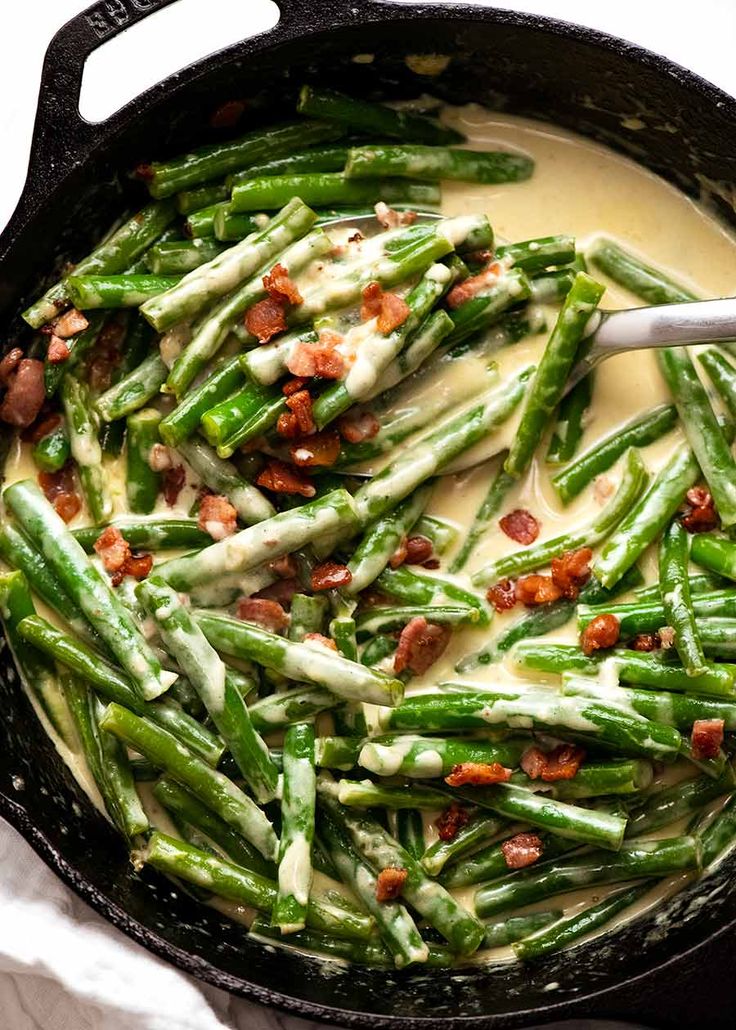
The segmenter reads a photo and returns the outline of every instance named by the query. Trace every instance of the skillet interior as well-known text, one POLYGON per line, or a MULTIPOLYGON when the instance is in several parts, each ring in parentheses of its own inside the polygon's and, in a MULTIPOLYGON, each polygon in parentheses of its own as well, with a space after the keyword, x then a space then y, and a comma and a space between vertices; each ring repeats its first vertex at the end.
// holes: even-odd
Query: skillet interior
MULTIPOLYGON (((692 75, 638 49, 587 30, 507 12, 434 5, 420 8, 326 2, 299 10, 269 34, 208 58, 144 95, 94 132, 80 123, 77 140, 62 141, 73 156, 61 178, 37 144, 30 180, 13 221, 0 240, 0 325, 11 340, 23 301, 38 292, 41 277, 55 257, 84 254, 124 206, 142 200, 140 189, 118 174, 146 158, 177 152, 208 137, 207 118, 222 101, 241 96, 252 100, 250 125, 292 116, 294 91, 305 78, 366 96, 414 96, 426 90, 456 103, 470 101, 559 123, 623 150, 695 196, 705 180, 720 184, 718 202, 726 219, 736 221, 727 199, 736 177, 736 146, 732 139, 736 103, 692 75), (405 64, 406 53, 451 53, 449 67, 437 78, 418 77, 405 64), (375 53, 372 63, 352 63, 354 53, 375 53), (626 128, 638 117, 647 129, 626 128)), ((515 1026, 569 1014, 623 1015, 660 1026, 732 1026, 736 999, 724 961, 735 940, 733 929, 696 951, 692 950, 736 921, 736 886, 729 881, 736 859, 725 862, 717 872, 619 933, 528 968, 514 966, 449 975, 440 972, 395 974, 337 967, 249 942, 244 930, 195 902, 154 873, 134 874, 121 842, 76 787, 20 691, 7 646, 0 655, 0 809, 56 871, 95 908, 150 949, 215 985, 309 1017, 350 1025, 408 1027, 414 1018, 442 1028, 472 1019, 489 1026, 515 1026), (703 969, 708 969, 707 997, 697 990, 703 969)))

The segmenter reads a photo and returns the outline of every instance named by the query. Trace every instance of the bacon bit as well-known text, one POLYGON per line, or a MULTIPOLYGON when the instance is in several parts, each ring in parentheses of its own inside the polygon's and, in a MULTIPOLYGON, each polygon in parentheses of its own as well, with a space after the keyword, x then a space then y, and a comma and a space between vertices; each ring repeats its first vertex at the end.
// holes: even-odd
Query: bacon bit
POLYGON ((416 535, 408 538, 407 543, 407 549, 406 564, 424 564, 431 558, 433 550, 433 545, 430 539, 422 535, 416 535))
POLYGON ((362 291, 363 302, 360 313, 361 320, 366 321, 372 318, 377 318, 377 328, 380 333, 387 334, 405 322, 409 316, 410 310, 406 302, 397 295, 389 292, 384 292, 380 284, 374 281, 368 284, 362 291))
POLYGON ((422 567, 429 570, 435 570, 439 568, 441 563, 438 558, 432 558, 422 563, 422 567))
POLYGON ((214 111, 209 120, 210 127, 216 129, 231 128, 235 126, 242 116, 247 106, 245 101, 241 100, 231 100, 224 103, 214 111))
POLYGON ((268 569, 281 579, 287 579, 296 578, 298 571, 297 563, 293 555, 287 554, 268 563, 268 569))
POLYGON ((151 469, 156 472, 163 472, 172 468, 173 463, 171 450, 165 445, 157 442, 153 444, 148 454, 148 463, 151 469))
POLYGON ((642 633, 634 637, 628 645, 630 649, 642 652, 651 652, 660 649, 662 645, 660 637, 658 633, 642 633))
POLYGON ((389 560, 389 566, 393 569, 400 567, 406 559, 408 553, 407 538, 403 537, 395 550, 389 560))
POLYGON ((255 481, 257 485, 274 492, 289 494, 298 494, 308 498, 315 497, 316 489, 307 475, 294 467, 276 459, 270 459, 255 481))
POLYGON ((493 605, 495 610, 499 612, 510 610, 515 606, 517 600, 516 593, 516 586, 512 580, 505 578, 488 589, 486 596, 488 601, 493 605))
POLYGON ((409 226, 415 223, 417 219, 417 213, 413 211, 398 211, 391 208, 382 200, 375 204, 374 209, 377 221, 385 228, 396 228, 404 226, 409 226))
MULTIPOLYGON (((316 343, 305 341, 300 341, 296 344, 288 358, 286 364, 289 371, 295 376, 309 378, 316 377, 332 380, 336 380, 344 377, 346 369, 345 359, 340 352, 336 350, 334 342, 326 342, 323 338, 327 332, 323 330, 320 334, 320 341, 316 343)), ((329 337, 338 335, 330 332, 329 337)))
POLYGON ((83 313, 75 308, 70 308, 53 323, 52 331, 52 335, 63 339, 67 339, 88 328, 89 324, 88 320, 83 313))
POLYGON ((585 750, 573 744, 560 744, 545 756, 545 767, 541 774, 541 779, 545 782, 556 782, 560 780, 570 780, 576 776, 580 766, 585 758, 585 750))
POLYGON ((675 644, 675 629, 669 626, 663 626, 658 630, 658 634, 662 648, 665 649, 671 649, 675 644))
POLYGON ((522 755, 520 762, 521 768, 532 781, 540 778, 547 764, 547 755, 540 747, 533 745, 527 749, 522 755))
POLYGON ((417 617, 410 620, 402 629, 394 659, 394 671, 398 674, 407 669, 418 675, 425 673, 443 653, 449 643, 451 632, 448 626, 430 623, 423 617, 417 617))
POLYGON ((206 532, 215 540, 221 540, 233 534, 237 527, 237 511, 226 496, 207 493, 201 500, 198 515, 198 526, 202 531, 206 532))
POLYGON ((328 560, 313 568, 311 574, 311 585, 314 592, 343 587, 349 585, 352 579, 352 574, 347 566, 328 560))
POLYGON ((119 529, 113 526, 108 526, 100 535, 94 543, 94 550, 100 557, 106 571, 112 574, 121 573, 131 553, 129 544, 122 535, 119 529))
POLYGON ((145 162, 139 164, 134 171, 134 175, 145 182, 149 182, 153 180, 154 176, 154 170, 152 164, 149 162, 145 162))
POLYGON ((517 509, 502 517, 499 521, 500 528, 509 538, 523 545, 528 545, 535 541, 539 534, 540 526, 538 520, 525 509, 517 509))
POLYGON ((278 262, 262 279, 263 285, 270 298, 281 303, 298 304, 302 303, 303 298, 294 282, 290 279, 288 269, 278 262))
POLYGON ((163 495, 166 503, 169 507, 173 507, 177 502, 179 495, 185 484, 186 473, 183 465, 177 465, 165 469, 163 473, 163 495))
POLYGON ((283 608, 290 608, 294 595, 300 590, 300 585, 296 578, 283 578, 278 580, 254 594, 253 597, 257 599, 263 599, 277 601, 283 608))
POLYGON ((613 614, 602 614, 594 618, 585 628, 581 636, 581 644, 584 654, 589 657, 599 650, 611 648, 618 642, 620 635, 619 621, 613 614))
POLYGON ((64 339, 55 335, 51 335, 49 342, 46 357, 49 364, 60 364, 66 361, 71 355, 71 351, 64 339))
POLYGON ((337 427, 342 436, 348 443, 359 444, 376 436, 380 430, 380 424, 376 418, 370 411, 346 414, 337 419, 337 427))
POLYGON ((290 395, 286 400, 286 404, 289 409, 295 416, 300 433, 306 435, 314 433, 316 428, 312 412, 312 400, 311 396, 307 390, 300 390, 290 395))
POLYGON ((134 578, 139 581, 146 578, 150 572, 153 566, 153 557, 150 553, 132 552, 124 565, 123 574, 134 578))
POLYGON ((376 886, 376 900, 379 902, 385 902, 394 900, 400 896, 405 882, 408 876, 408 870, 394 867, 389 867, 382 870, 377 877, 376 886))
POLYGON ((305 634, 304 638, 304 642, 314 642, 331 650, 337 652, 338 650, 336 642, 330 638, 320 633, 313 632, 305 634))
POLYGON ((447 304, 449 308, 454 309, 495 285, 503 271, 503 266, 498 262, 494 261, 486 268, 477 274, 466 279, 452 288, 447 295, 447 304))
POLYGON ((286 330, 287 326, 283 302, 276 300, 269 296, 258 302, 248 309, 244 321, 245 327, 250 334, 256 337, 259 343, 267 343, 274 336, 286 330))
POLYGON ((709 531, 716 528, 719 524, 719 517, 712 496, 708 490, 702 487, 690 488, 686 495, 686 499, 690 509, 682 515, 681 522, 685 529, 692 534, 709 531))
POLYGON ((102 392, 110 386, 112 377, 112 372, 120 360, 120 352, 125 333, 125 323, 121 320, 110 320, 105 324, 98 337, 88 365, 88 381, 94 392, 102 392))
POLYGON ((592 558, 592 549, 584 547, 577 550, 565 552, 561 557, 554 558, 551 563, 551 576, 554 583, 562 592, 563 596, 571 600, 576 600, 581 588, 589 580, 591 572, 589 564, 592 558))
POLYGON ((449 841, 454 840, 460 830, 469 822, 470 816, 468 810, 454 801, 441 814, 435 822, 438 832, 439 839, 443 841, 449 841))
POLYGON ((336 431, 327 429, 298 441, 290 447, 290 453, 293 463, 299 467, 328 467, 334 465, 339 455, 341 446, 340 437, 336 431))
POLYGON ((288 397, 302 390, 307 385, 309 381, 307 377, 297 377, 287 381, 282 387, 282 393, 288 397))
POLYGON ((68 462, 63 468, 55 472, 39 472, 38 477, 38 482, 47 500, 52 502, 62 494, 75 492, 76 482, 74 471, 74 466, 68 462))
POLYGON ((482 786, 491 785, 508 781, 512 774, 512 770, 505 767, 498 762, 487 763, 475 762, 467 762, 454 765, 450 774, 444 779, 449 786, 482 786))
POLYGON ((37 443, 56 429, 61 424, 62 419, 60 414, 57 413, 48 415, 30 427, 21 434, 21 438, 24 442, 37 443))
POLYGON ((363 241, 364 237, 359 231, 355 231, 348 239, 347 243, 358 243, 363 241))
POLYGON ((718 756, 724 737, 724 719, 701 719, 694 721, 691 736, 692 756, 697 760, 711 759, 718 756))
POLYGON ((540 836, 527 832, 518 834, 502 843, 501 848, 507 867, 511 869, 520 869, 532 865, 540 859, 544 850, 544 846, 540 836))
POLYGON ((289 625, 289 618, 283 607, 277 601, 269 599, 251 597, 238 599, 236 612, 237 618, 243 621, 256 623, 269 631, 276 633, 283 631, 289 625))
POLYGON ((35 421, 45 401, 44 366, 42 360, 22 358, 18 363, 9 381, 7 391, 0 407, 0 420, 20 428, 25 428, 35 421))
POLYGON ((82 507, 82 501, 80 496, 75 493, 64 493, 59 495, 53 504, 55 510, 65 523, 68 523, 78 514, 82 507))
POLYGON ((561 589, 555 584, 550 576, 534 574, 520 578, 516 583, 516 599, 528 607, 534 607, 558 600, 562 595, 561 589))
POLYGON ((21 348, 15 347, 10 350, 0 361, 0 383, 7 384, 11 375, 16 369, 19 363, 23 358, 23 352, 21 348))

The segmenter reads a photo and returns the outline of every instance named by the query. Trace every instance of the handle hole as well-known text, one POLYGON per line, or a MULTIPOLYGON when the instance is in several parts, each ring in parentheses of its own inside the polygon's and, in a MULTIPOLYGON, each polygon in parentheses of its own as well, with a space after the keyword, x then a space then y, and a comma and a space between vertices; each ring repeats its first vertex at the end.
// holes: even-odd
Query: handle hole
POLYGON ((127 31, 104 43, 89 56, 84 67, 79 107, 82 117, 94 123, 103 121, 141 93, 173 73, 209 54, 272 28, 279 21, 279 9, 273 0, 180 0, 171 6, 156 12, 127 31))

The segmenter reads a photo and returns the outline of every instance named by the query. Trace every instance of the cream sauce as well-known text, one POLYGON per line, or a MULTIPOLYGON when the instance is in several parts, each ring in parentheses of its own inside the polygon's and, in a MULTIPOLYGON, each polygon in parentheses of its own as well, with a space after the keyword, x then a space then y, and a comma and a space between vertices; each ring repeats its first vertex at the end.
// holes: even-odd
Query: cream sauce
MULTIPOLYGON (((706 210, 648 171, 600 145, 541 123, 486 111, 475 105, 443 110, 442 120, 466 133, 468 148, 521 150, 537 162, 533 178, 520 184, 489 186, 444 182, 442 213, 451 216, 487 213, 500 240, 520 240, 559 233, 573 234, 581 251, 599 234, 615 237, 630 249, 637 250, 703 296, 729 295, 736 284, 736 241, 706 210)), ((599 369, 582 444, 583 450, 638 413, 669 399, 652 352, 647 351, 612 358, 599 369)), ((508 497, 505 508, 526 507, 542 522, 540 541, 589 521, 605 502, 601 491, 589 488, 563 510, 549 481, 556 470, 545 465, 543 445, 527 478, 508 497)), ((468 627, 457 631, 440 663, 410 683, 409 694, 425 691, 446 680, 477 685, 512 683, 523 691, 554 688, 555 678, 518 673, 508 661, 458 678, 453 668, 458 659, 485 644, 489 632, 468 627)), ((442 478, 427 510, 466 531, 486 491, 493 464, 488 463, 442 478)), ((441 383, 424 382, 413 402, 419 405, 439 390, 448 409, 466 402, 489 375, 489 361, 471 356, 455 364, 441 383)), ((491 376, 503 381, 539 358, 547 338, 547 331, 494 351, 491 376)), ((466 572, 514 551, 518 547, 498 530, 491 530, 479 544, 466 572)), ((570 914, 617 888, 613 886, 571 893, 528 908, 563 907, 570 914)), ((6 482, 37 475, 28 446, 17 443, 11 451, 6 468, 6 482)), ((641 452, 650 471, 657 471, 683 439, 679 429, 641 452)), ((79 782, 99 808, 102 803, 81 755, 54 741, 79 782)), ((324 286, 325 263, 315 260, 298 279, 309 302, 317 302, 324 286)), ((684 885, 691 878, 686 873, 660 882, 634 906, 642 912, 684 885)), ((518 413, 471 455, 471 459, 494 454, 508 445, 518 424, 518 413)), ((126 513, 123 461, 107 461, 115 515, 126 513)), ((153 823, 174 834, 174 826, 152 797, 147 784, 140 784, 143 802, 153 823)), ((195 497, 195 480, 191 474, 173 512, 160 498, 156 511, 185 516, 195 497)), ((603 308, 638 306, 638 300, 608 281, 603 308)), ((210 904, 230 917, 250 923, 253 913, 242 906, 215 899, 210 904)), ((376 252, 377 244, 368 239, 353 248, 352 261, 367 260, 376 252)), ((545 641, 575 642, 573 623, 546 635, 545 641)), ((508 960, 512 949, 501 948, 481 953, 475 961, 508 960)), ((315 873, 313 888, 317 893, 344 888, 315 873)), ((513 612, 494 616, 493 635, 520 616, 513 612)), ((428 841, 436 835, 432 813, 424 813, 428 841)), ((457 898, 470 904, 475 888, 454 891, 457 898)), ((345 273, 345 265, 325 266, 332 280, 345 273)), ((685 773, 681 765, 665 772, 670 781, 685 773)), ((615 487, 620 479, 620 467, 606 474, 615 487)), ((643 564, 654 576, 654 558, 649 554, 643 564)), ((39 603, 39 612, 52 620, 55 616, 39 603)), ((600 680, 615 687, 615 676, 605 675, 600 680)), ((548 330, 554 323, 555 311, 547 311, 548 330)), ((35 706, 48 732, 54 736, 42 712, 35 706)), ((676 825, 665 829, 667 835, 684 830, 676 825)), ((419 454, 431 469, 432 454, 419 454)), ((319 721, 329 729, 331 721, 327 715, 319 721)), ((615 923, 632 916, 628 910, 615 923)), ((84 524, 82 515, 71 526, 84 524)), ((465 573, 458 581, 468 586, 465 573)))

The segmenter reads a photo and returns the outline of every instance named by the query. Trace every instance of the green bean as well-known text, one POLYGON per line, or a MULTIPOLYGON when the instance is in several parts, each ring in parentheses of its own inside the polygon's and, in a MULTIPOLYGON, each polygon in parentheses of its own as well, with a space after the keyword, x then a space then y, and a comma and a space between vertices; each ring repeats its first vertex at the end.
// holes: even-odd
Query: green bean
POLYGON ((522 940, 512 944, 516 957, 524 961, 534 960, 568 947, 570 943, 588 934, 609 922, 621 912, 635 904, 651 887, 647 884, 643 884, 617 891, 598 902, 574 914, 563 916, 551 925, 536 932, 522 940))
MULTIPOLYGON (((448 889, 471 886, 499 880, 507 876, 510 871, 503 848, 505 840, 492 843, 470 855, 453 866, 442 875, 441 880, 448 889)), ((543 832, 539 838, 542 844, 542 856, 539 862, 549 862, 579 848, 579 842, 543 832)))
POLYGON ((413 112, 391 108, 384 105, 356 99, 335 91, 320 89, 306 85, 300 89, 297 109, 300 114, 307 115, 343 125, 350 132, 360 131, 369 135, 394 137, 403 140, 431 144, 445 144, 461 142, 465 139, 459 132, 413 112))
POLYGON ((583 435, 585 414, 591 403, 593 387, 592 373, 577 383, 573 388, 559 403, 556 422, 547 452, 546 460, 548 464, 557 465, 567 463, 574 457, 583 435))
POLYGON ((688 577, 689 546, 687 530, 675 519, 665 531, 660 545, 659 560, 660 586, 666 624, 675 630, 675 646, 686 671, 690 676, 696 676, 708 670, 690 596, 688 577))
POLYGON ((414 534, 426 537, 432 542, 434 554, 442 556, 453 547, 457 540, 459 535, 457 528, 442 519, 425 514, 421 516, 414 527, 414 534))
POLYGON ((234 211, 232 203, 229 199, 226 203, 217 204, 211 209, 214 213, 212 227, 215 237, 218 241, 237 242, 244 239, 250 234, 266 223, 269 216, 262 212, 254 214, 246 214, 234 211))
POLYGON ((702 845, 703 867, 707 868, 720 858, 726 849, 730 847, 736 837, 736 794, 732 794, 727 800, 722 808, 709 823, 702 828, 698 827, 696 831, 702 845))
POLYGON ((37 545, 66 590, 127 672, 145 700, 151 700, 165 691, 176 677, 161 670, 160 664, 129 613, 113 592, 107 580, 88 558, 63 521, 33 481, 18 481, 4 491, 4 500, 25 531, 37 545))
MULTIPOLYGON (((627 452, 626 467, 616 494, 594 521, 589 525, 511 554, 486 565, 471 576, 474 585, 483 586, 494 583, 501 579, 533 570, 549 564, 551 560, 565 552, 584 546, 593 547, 616 531, 616 527, 629 520, 634 506, 645 488, 647 477, 645 468, 636 450, 632 449, 627 452)), ((612 586, 618 577, 609 582, 600 572, 601 558, 594 567, 594 571, 606 586, 612 586)))
POLYGON ((618 284, 629 290, 650 305, 675 303, 698 299, 694 293, 685 287, 675 282, 659 269, 645 263, 610 239, 601 236, 594 244, 588 258, 618 284))
MULTIPOLYGON (((171 201, 152 203, 125 222, 93 251, 75 265, 76 275, 101 274, 112 274, 125 271, 161 234, 166 227, 176 216, 175 206, 171 201)), ((23 313, 22 317, 33 328, 37 328, 56 318, 68 302, 67 283, 63 280, 53 286, 23 313)))
POLYGON ((385 568, 402 541, 410 532, 428 503, 432 490, 431 484, 425 484, 419 488, 395 509, 381 517, 366 531, 348 563, 353 578, 344 591, 350 596, 354 596, 375 581, 385 568))
POLYGON ((184 398, 172 412, 163 418, 160 427, 160 435, 168 446, 177 447, 180 442, 190 436, 199 426, 200 420, 207 411, 223 401, 243 383, 243 375, 237 355, 220 361, 200 385, 189 391, 184 398))
POLYGON ((282 693, 262 698, 249 707, 249 712, 253 726, 260 733, 270 733, 286 727, 291 724, 312 718, 321 712, 329 710, 342 703, 342 698, 323 687, 319 686, 311 686, 298 689, 290 689, 282 693))
POLYGON ((477 607, 461 605, 426 605, 428 606, 374 607, 358 615, 356 621, 357 636, 360 642, 377 634, 384 634, 399 630, 415 618, 423 618, 434 624, 456 626, 481 623, 481 616, 477 607))
POLYGON ((316 782, 314 763, 314 728, 306 722, 289 726, 284 739, 284 767, 281 811, 282 824, 279 854, 278 893, 272 912, 272 924, 278 926, 283 934, 295 932, 305 927, 309 894, 312 878, 311 847, 315 828, 316 782))
POLYGON ((502 947, 523 939, 554 922, 564 916, 562 910, 549 910, 547 911, 535 912, 522 916, 511 917, 495 923, 485 923, 485 929, 484 948, 502 947))
POLYGON ((458 573, 464 568, 482 537, 490 530, 492 523, 514 482, 513 478, 506 473, 501 464, 492 480, 482 503, 475 515, 471 527, 461 548, 455 556, 449 567, 450 573, 458 573))
MULTIPOLYGON (((399 729, 403 735, 380 737, 366 741, 360 750, 358 761, 360 766, 379 776, 394 776, 399 775, 409 778, 437 778, 447 776, 455 765, 469 762, 487 764, 498 763, 507 767, 517 767, 526 743, 520 740, 496 741, 416 736, 404 733, 405 727, 403 719, 398 719, 398 725, 389 724, 391 729, 399 729)), ((432 727, 428 725, 422 728, 423 733, 432 727)))
POLYGON ((633 880, 645 877, 661 877, 671 874, 700 868, 701 859, 699 842, 694 837, 684 836, 624 845, 616 855, 595 852, 566 860, 540 869, 527 870, 507 880, 481 887, 475 896, 475 912, 483 918, 523 905, 587 886, 633 880))
POLYGON ((179 213, 186 215, 200 210, 204 207, 229 199, 229 187, 224 183, 207 183, 201 186, 179 192, 176 196, 176 205, 179 213))
POLYGON ((331 205, 368 205, 383 200, 388 203, 408 203, 423 206, 437 206, 440 201, 440 192, 437 186, 419 181, 408 181, 404 179, 376 178, 352 180, 341 172, 319 172, 254 178, 234 185, 232 192, 231 209, 234 213, 277 209, 294 196, 302 198, 305 203, 319 207, 331 205))
POLYGON ((550 266, 564 265, 574 260, 576 254, 574 237, 561 234, 497 246, 494 257, 510 266, 520 268, 528 272, 537 272, 550 266))
MULTIPOLYGON (((636 601, 614 605, 590 606, 582 604, 578 606, 578 623, 581 630, 585 628, 593 618, 604 611, 615 616, 619 622, 620 636, 626 638, 642 633, 653 632, 668 624, 671 614, 664 602, 660 601, 641 602, 636 601)), ((696 594, 691 603, 694 613, 699 619, 710 617, 736 617, 736 589, 729 588, 711 593, 696 594)))
POLYGON ((146 263, 154 276, 173 276, 178 278, 218 256, 225 248, 218 242, 207 238, 203 239, 181 240, 155 244, 146 254, 146 263))
MULTIPOLYGON (((212 538, 206 533, 199 529, 196 519, 160 517, 162 518, 137 520, 133 518, 120 518, 104 525, 82 528, 73 530, 73 535, 87 553, 93 553, 94 544, 108 524, 118 529, 134 550, 197 549, 209 544, 212 538)), ((0 533, 0 548, 2 538, 0 533)))
POLYGON ((102 453, 98 438, 97 425, 91 410, 88 388, 70 373, 64 377, 61 384, 61 398, 65 414, 71 453, 76 463, 83 494, 91 519, 97 523, 109 518, 112 512, 112 501, 109 493, 106 474, 102 464, 102 453))
POLYGON ((127 420, 126 469, 126 489, 128 504, 131 511, 137 513, 150 514, 154 509, 160 488, 161 475, 151 467, 150 458, 152 448, 159 440, 158 428, 161 420, 161 415, 156 409, 145 408, 128 416, 127 420))
MULTIPOLYGON (((448 865, 453 868, 468 851, 474 851, 479 847, 498 835, 505 823, 494 815, 479 811, 464 825, 460 827, 454 837, 448 840, 438 839, 426 849, 420 859, 423 867, 428 874, 437 877, 448 865)), ((444 879, 445 886, 450 884, 444 879)))
POLYGON ((575 603, 562 599, 555 602, 545 604, 534 610, 530 611, 500 633, 497 637, 490 640, 478 651, 464 655, 455 665, 455 671, 462 673, 470 671, 498 660, 517 643, 530 638, 543 636, 564 625, 573 617, 575 610, 575 603))
POLYGON ((71 451, 69 439, 65 426, 62 421, 49 432, 32 444, 31 451, 32 458, 35 464, 41 471, 50 472, 56 472, 65 466, 71 457, 71 451))
POLYGON ((204 412, 201 417, 201 429, 208 442, 215 447, 219 456, 223 458, 230 457, 239 446, 265 434, 276 425, 279 415, 288 410, 283 392, 277 387, 265 387, 249 382, 243 388, 204 412))
POLYGON ((396 811, 396 838, 405 851, 415 860, 420 860, 425 850, 424 825, 422 815, 418 810, 410 808, 403 808, 396 811))
POLYGON ((275 513, 273 506, 258 489, 247 481, 230 462, 222 459, 203 441, 197 437, 178 442, 178 451, 202 482, 206 486, 216 494, 223 495, 233 504, 241 520, 249 525, 271 518, 275 513))
POLYGON ((534 162, 525 155, 499 151, 474 151, 435 146, 405 145, 375 145, 353 148, 349 151, 344 173, 348 179, 363 179, 381 176, 394 176, 433 180, 446 179, 491 184, 523 181, 531 176, 534 168, 534 162))
POLYGON ((126 274, 97 276, 85 275, 72 275, 65 281, 70 300, 80 310, 99 309, 111 309, 137 307, 175 286, 180 281, 178 276, 159 276, 143 274, 126 274))
POLYGON ((154 350, 140 365, 98 397, 95 403, 96 410, 104 421, 109 422, 122 418, 142 408, 157 396, 168 375, 168 368, 159 354, 158 350, 154 350))
POLYGON ((698 534, 693 537, 690 554, 692 561, 700 566, 731 580, 736 580, 736 543, 725 539, 708 534, 698 534))
POLYGON ((508 309, 531 296, 531 286, 525 273, 520 269, 511 269, 480 294, 472 297, 450 312, 453 328, 446 341, 447 348, 453 348, 495 324, 508 309))
POLYGON ((349 771, 355 767, 361 743, 361 737, 343 736, 319 736, 315 742, 315 763, 322 768, 338 769, 342 771, 349 771))
POLYGON ((349 807, 366 808, 384 808, 395 811, 404 810, 437 810, 445 806, 446 798, 443 794, 430 788, 414 784, 404 787, 383 785, 369 780, 357 781, 342 779, 338 781, 338 787, 336 796, 340 803, 349 807))
POLYGON ((297 149, 338 139, 344 132, 338 127, 319 121, 301 121, 271 128, 257 130, 238 139, 209 145, 169 161, 142 166, 138 171, 153 196, 160 197, 172 195, 267 160, 286 155, 297 149))
POLYGON ((637 811, 631 814, 626 829, 626 837, 639 837, 690 816, 718 797, 728 794, 733 790, 736 780, 732 767, 728 764, 721 775, 716 778, 702 775, 657 792, 637 811))

